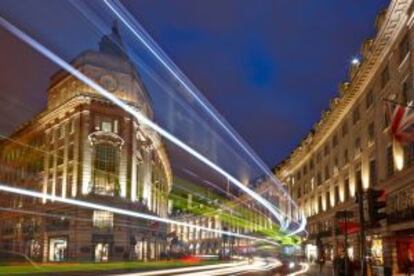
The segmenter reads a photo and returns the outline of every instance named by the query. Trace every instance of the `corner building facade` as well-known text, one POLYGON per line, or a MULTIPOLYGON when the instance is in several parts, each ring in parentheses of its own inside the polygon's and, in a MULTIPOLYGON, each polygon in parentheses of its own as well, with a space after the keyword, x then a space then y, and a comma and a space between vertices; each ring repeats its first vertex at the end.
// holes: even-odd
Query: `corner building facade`
MULTIPOLYGON (((168 158, 160 137, 150 129, 139 124, 135 118, 68 73, 60 71, 51 78, 46 109, 0 143, 0 178, 2 183, 63 198, 71 198, 163 217, 167 216, 168 195, 172 184, 172 176, 168 158)), ((39 199, 0 193, 0 205, 5 209, 1 212, 0 237, 1 252, 12 252, 25 255, 35 260, 56 262, 61 261, 85 261, 142 260, 157 259, 166 248, 166 226, 145 220, 123 216, 104 211, 87 209, 51 201, 45 198, 39 199)), ((130 106, 152 118, 153 112, 144 86, 136 69, 125 54, 118 30, 114 27, 112 33, 101 39, 98 51, 86 51, 71 61, 73 66, 130 106)))
MULTIPOLYGON (((309 259, 316 260, 319 247, 328 261, 344 250, 344 235, 339 229, 335 215, 336 211, 353 211, 351 222, 358 222, 358 212, 355 196, 359 184, 365 190, 371 187, 385 190, 387 194, 387 209, 388 219, 379 226, 367 229, 367 243, 372 269, 378 271, 388 268, 396 275, 405 271, 404 263, 409 257, 414 246, 414 144, 402 146, 392 141, 389 132, 389 123, 385 110, 384 98, 406 104, 414 99, 413 81, 414 49, 414 0, 392 0, 387 8, 376 17, 376 37, 364 41, 361 47, 361 61, 353 64, 349 70, 349 81, 340 84, 338 96, 331 100, 329 109, 323 112, 321 120, 315 124, 314 128, 289 157, 275 168, 275 172, 281 180, 287 184, 290 193, 308 219, 307 229, 309 236, 305 243, 305 250, 309 259)), ((358 260, 361 252, 359 232, 349 235, 348 253, 353 259, 358 260)), ((291 213, 297 217, 298 213, 291 213)))

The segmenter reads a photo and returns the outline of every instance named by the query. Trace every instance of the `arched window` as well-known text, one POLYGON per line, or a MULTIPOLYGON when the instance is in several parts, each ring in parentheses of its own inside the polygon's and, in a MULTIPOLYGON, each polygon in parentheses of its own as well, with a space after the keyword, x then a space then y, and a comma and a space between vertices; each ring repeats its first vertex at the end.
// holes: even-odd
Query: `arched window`
POLYGON ((117 195, 119 192, 118 169, 119 159, 119 149, 115 146, 110 144, 102 143, 95 146, 94 173, 94 179, 93 192, 97 194, 106 195, 117 195))

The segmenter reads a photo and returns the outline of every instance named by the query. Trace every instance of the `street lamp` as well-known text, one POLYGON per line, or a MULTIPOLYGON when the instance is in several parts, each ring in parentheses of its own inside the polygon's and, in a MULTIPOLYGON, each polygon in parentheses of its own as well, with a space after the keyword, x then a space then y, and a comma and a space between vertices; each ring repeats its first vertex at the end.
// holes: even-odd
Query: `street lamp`
POLYGON ((357 66, 360 65, 360 59, 358 57, 354 57, 353 59, 352 57, 351 63, 353 66, 357 66))

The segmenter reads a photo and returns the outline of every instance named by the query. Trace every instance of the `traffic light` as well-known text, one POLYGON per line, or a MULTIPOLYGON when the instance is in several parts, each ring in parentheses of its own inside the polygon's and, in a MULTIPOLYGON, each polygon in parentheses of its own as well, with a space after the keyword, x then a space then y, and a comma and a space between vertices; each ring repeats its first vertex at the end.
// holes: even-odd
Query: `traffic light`
POLYGON ((368 205, 369 219, 371 226, 375 226, 378 225, 379 221, 387 218, 387 214, 385 212, 386 202, 385 200, 381 200, 381 197, 385 194, 385 190, 377 190, 370 188, 367 192, 368 201, 368 205))

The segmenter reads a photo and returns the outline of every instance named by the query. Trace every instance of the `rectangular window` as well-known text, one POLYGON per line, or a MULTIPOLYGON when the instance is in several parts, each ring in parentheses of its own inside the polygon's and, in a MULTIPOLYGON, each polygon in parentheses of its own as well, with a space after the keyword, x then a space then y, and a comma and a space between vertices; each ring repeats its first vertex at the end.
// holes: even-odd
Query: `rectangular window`
POLYGON ((349 199, 350 195, 350 189, 349 180, 347 177, 344 181, 344 198, 346 202, 349 199))
POLYGON ((383 125, 384 129, 387 129, 389 126, 389 116, 388 116, 386 111, 384 108, 384 116, 383 125))
POLYGON ((344 164, 348 163, 349 162, 349 158, 348 151, 349 150, 345 149, 344 154, 344 164))
POLYGON ((373 143, 374 142, 375 132, 375 127, 374 122, 371 122, 368 127, 368 141, 369 143, 373 143))
POLYGON ((347 135, 348 131, 348 126, 346 122, 344 122, 344 124, 342 126, 342 135, 343 137, 347 135))
POLYGON ((411 166, 413 164, 414 158, 414 144, 413 142, 405 146, 404 150, 405 156, 405 158, 407 166, 411 166))
POLYGON ((359 122, 360 118, 359 108, 357 107, 356 107, 353 112, 353 124, 357 124, 355 123, 359 122))
POLYGON ((386 86, 390 79, 389 67, 387 65, 383 70, 381 74, 381 88, 384 88, 386 86))
POLYGON ((102 211, 94 210, 93 215, 93 226, 100 229, 112 229, 114 224, 114 218, 113 213, 106 211, 102 211))
POLYGON ((374 90, 369 90, 371 91, 368 91, 366 98, 366 107, 367 109, 372 106, 374 100, 373 91, 374 90))
POLYGON ((105 121, 107 120, 103 121, 102 122, 102 131, 109 132, 113 131, 112 130, 112 123, 109 121, 105 121))
POLYGON ((330 175, 329 167, 327 164, 325 167, 325 181, 329 179, 330 175))
POLYGON ((334 194, 335 200, 335 204, 338 204, 339 202, 339 187, 337 184, 334 189, 335 193, 334 194))
POLYGON ((405 103, 409 103, 407 102, 411 100, 411 98, 410 94, 412 86, 411 82, 411 78, 409 77, 408 79, 403 82, 402 87, 402 96, 401 94, 402 102, 405 103))
POLYGON ((337 135, 334 135, 333 137, 332 144, 334 148, 338 145, 338 140, 337 135))
POLYGON ((52 129, 50 132, 50 143, 53 143, 55 140, 55 129, 52 129))
POLYGON ((325 196, 326 202, 326 209, 327 209, 331 208, 330 193, 328 192, 327 191, 325 196))
POLYGON ((376 165, 376 160, 374 159, 372 160, 370 160, 369 166, 369 170, 370 184, 371 186, 375 186, 377 182, 377 178, 376 165))
POLYGON ((58 150, 57 153, 57 157, 56 155, 57 161, 57 166, 61 165, 62 163, 63 165, 64 157, 64 152, 62 148, 58 150))
POLYGON ((112 145, 102 143, 95 146, 94 175, 94 179, 93 192, 98 194, 105 195, 112 195, 119 191, 118 182, 118 165, 119 155, 118 148, 112 145))
POLYGON ((330 155, 329 154, 330 152, 329 143, 325 145, 324 152, 324 156, 330 155))
POLYGON ((319 212, 322 212, 323 208, 322 210, 322 198, 321 194, 318 198, 318 208, 319 212))
POLYGON ((359 154, 361 151, 361 141, 359 137, 358 136, 355 140, 355 145, 354 143, 355 149, 355 154, 359 154))
POLYGON ((72 144, 70 144, 68 148, 68 160, 73 160, 74 156, 74 145, 72 144))
POLYGON ((336 174, 338 172, 339 168, 338 161, 338 159, 335 155, 334 160, 334 164, 333 162, 334 166, 334 173, 336 174))
POLYGON ((409 36, 407 33, 401 41, 399 45, 399 50, 400 62, 402 62, 409 52, 410 50, 409 36))
POLYGON ((394 171, 394 163, 393 156, 392 145, 388 146, 386 151, 387 167, 387 176, 389 176, 393 175, 394 171))
POLYGON ((359 168, 356 172, 355 177, 356 189, 358 192, 361 188, 362 190, 362 176, 361 171, 359 168))
POLYGON ((52 154, 48 154, 48 160, 49 164, 48 164, 50 169, 52 169, 54 166, 54 155, 52 154))

